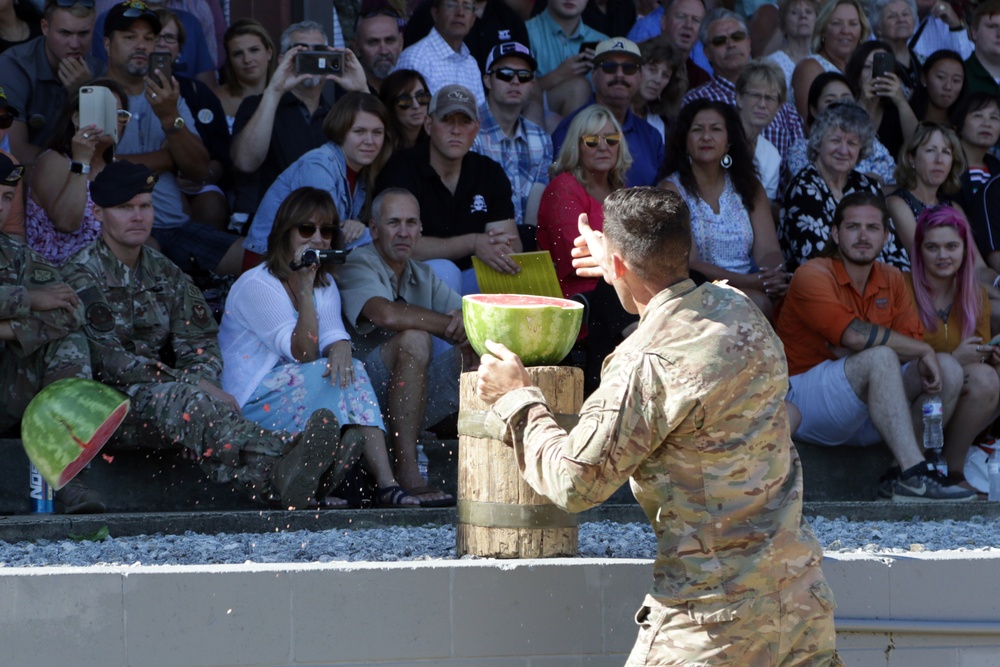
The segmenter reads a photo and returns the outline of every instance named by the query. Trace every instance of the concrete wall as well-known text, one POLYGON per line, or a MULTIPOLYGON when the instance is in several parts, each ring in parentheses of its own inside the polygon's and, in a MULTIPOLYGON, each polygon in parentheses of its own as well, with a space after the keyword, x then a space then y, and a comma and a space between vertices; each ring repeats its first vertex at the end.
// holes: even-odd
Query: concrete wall
MULTIPOLYGON (((420 665, 514 667, 608 667, 622 665, 636 633, 631 617, 650 581, 650 561, 563 559, 513 562, 481 560, 348 564, 0 569, 0 663, 11 666, 60 665, 111 667, 120 665, 158 667, 420 665)), ((989 551, 907 556, 828 556, 823 567, 838 598, 838 642, 845 662, 850 666, 989 667, 1000 665, 1000 556, 989 551)))

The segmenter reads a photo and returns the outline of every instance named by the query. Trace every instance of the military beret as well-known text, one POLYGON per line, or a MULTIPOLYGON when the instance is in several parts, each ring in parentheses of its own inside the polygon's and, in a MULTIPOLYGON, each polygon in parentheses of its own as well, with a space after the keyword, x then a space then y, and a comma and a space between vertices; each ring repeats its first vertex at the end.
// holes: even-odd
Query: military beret
POLYGON ((16 164, 6 155, 0 152, 0 185, 12 187, 16 187, 22 176, 24 167, 16 164))
POLYGON ((139 194, 152 191, 157 181, 156 175, 146 166, 122 160, 106 165, 91 184, 90 189, 91 198, 96 205, 103 207, 113 207, 127 202, 139 194))

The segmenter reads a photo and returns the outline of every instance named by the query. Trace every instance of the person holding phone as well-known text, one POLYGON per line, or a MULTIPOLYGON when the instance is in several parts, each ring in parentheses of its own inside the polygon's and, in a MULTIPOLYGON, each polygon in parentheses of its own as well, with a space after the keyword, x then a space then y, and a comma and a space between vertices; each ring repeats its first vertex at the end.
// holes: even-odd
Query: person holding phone
POLYGON ((876 130, 876 135, 892 156, 898 156, 900 150, 912 137, 918 121, 907 99, 907 94, 895 69, 895 60, 891 48, 887 43, 879 41, 869 41, 860 45, 854 52, 848 62, 845 71, 847 79, 854 83, 857 103, 867 111, 876 130))
POLYGON ((926 209, 917 217, 912 258, 912 273, 905 276, 914 306, 924 327, 924 339, 937 353, 950 353, 963 367, 964 385, 954 412, 945 429, 945 459, 948 465, 948 483, 975 490, 965 479, 963 472, 968 451, 977 435, 1000 416, 1000 346, 990 340, 990 304, 986 290, 976 279, 975 243, 967 220, 958 209, 945 204, 926 209))

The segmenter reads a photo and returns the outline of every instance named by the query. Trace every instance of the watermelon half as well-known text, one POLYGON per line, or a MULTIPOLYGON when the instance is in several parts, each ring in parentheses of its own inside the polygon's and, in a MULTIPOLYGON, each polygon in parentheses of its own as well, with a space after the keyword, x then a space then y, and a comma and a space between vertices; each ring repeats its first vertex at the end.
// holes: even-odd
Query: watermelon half
POLYGON ((584 308, 580 302, 559 298, 513 294, 480 294, 463 296, 463 319, 466 334, 472 346, 479 355, 486 353, 485 341, 489 339, 503 344, 518 355, 526 366, 552 365, 558 363, 569 353, 577 339, 582 323, 584 308))
POLYGON ((93 459, 122 422, 128 412, 130 404, 128 397, 118 391, 96 381, 77 378, 68 378, 52 383, 37 394, 28 405, 22 418, 21 433, 23 445, 30 460, 54 490, 61 489, 93 459))

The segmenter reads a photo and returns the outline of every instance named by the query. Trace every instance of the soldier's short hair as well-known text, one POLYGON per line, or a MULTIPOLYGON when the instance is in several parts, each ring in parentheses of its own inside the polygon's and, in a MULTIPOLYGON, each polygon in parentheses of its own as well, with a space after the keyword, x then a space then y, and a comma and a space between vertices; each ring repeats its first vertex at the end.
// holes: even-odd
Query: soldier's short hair
POLYGON ((632 269, 640 278, 661 283, 687 277, 691 244, 690 210, 680 195, 672 191, 651 187, 636 187, 614 191, 604 202, 604 233, 608 242, 619 252, 632 269))

